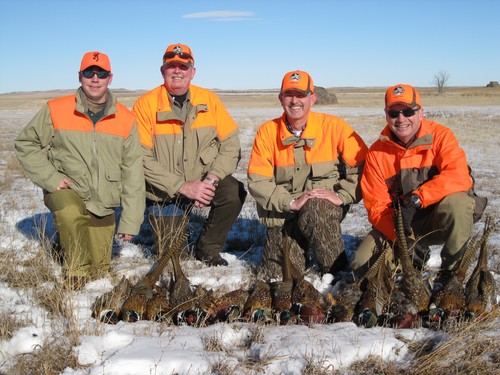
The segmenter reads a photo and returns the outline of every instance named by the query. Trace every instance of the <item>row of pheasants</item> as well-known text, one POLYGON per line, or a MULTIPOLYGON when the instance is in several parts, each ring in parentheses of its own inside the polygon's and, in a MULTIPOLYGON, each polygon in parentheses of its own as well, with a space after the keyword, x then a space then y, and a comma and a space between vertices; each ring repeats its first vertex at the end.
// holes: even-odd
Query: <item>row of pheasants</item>
POLYGON ((405 238, 400 208, 395 207, 397 234, 399 272, 394 272, 387 261, 387 252, 395 250, 388 244, 384 245, 375 261, 361 279, 355 282, 340 281, 335 285, 334 292, 323 295, 297 271, 290 260, 288 243, 284 243, 281 263, 282 281, 268 282, 258 278, 251 289, 238 289, 222 295, 202 287, 192 288, 181 267, 180 253, 188 235, 180 236, 178 240, 162 254, 151 270, 134 285, 125 276, 111 291, 98 297, 93 304, 93 316, 102 321, 113 324, 121 320, 128 322, 148 320, 194 325, 206 325, 218 322, 249 321, 283 324, 302 323, 328 323, 352 321, 367 328, 376 325, 406 328, 441 322, 446 318, 459 316, 476 317, 492 312, 496 300, 495 281, 487 266, 488 252, 487 244, 489 236, 496 226, 491 217, 487 217, 483 233, 471 239, 462 259, 452 272, 450 280, 441 291, 432 294, 429 284, 413 266, 405 238), (167 289, 156 285, 170 259, 173 266, 173 276, 167 289), (465 284, 465 275, 479 249, 478 264, 465 284))

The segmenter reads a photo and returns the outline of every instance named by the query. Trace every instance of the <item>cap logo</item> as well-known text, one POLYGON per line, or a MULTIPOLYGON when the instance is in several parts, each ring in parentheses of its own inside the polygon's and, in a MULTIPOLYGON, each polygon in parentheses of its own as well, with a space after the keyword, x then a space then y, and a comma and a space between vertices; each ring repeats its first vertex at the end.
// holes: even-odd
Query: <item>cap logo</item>
POLYGON ((175 46, 172 51, 176 54, 179 55, 181 52, 182 54, 182 50, 181 46, 175 46))
POLYGON ((95 52, 93 55, 93 61, 94 59, 97 63, 99 60, 99 52, 95 52))
POLYGON ((404 91, 405 91, 403 87, 399 86, 395 88, 394 87, 393 94, 395 96, 399 96, 403 95, 404 91))
POLYGON ((295 81, 295 82, 299 81, 301 77, 299 73, 293 73, 290 77, 290 81, 293 81, 291 82, 295 81))

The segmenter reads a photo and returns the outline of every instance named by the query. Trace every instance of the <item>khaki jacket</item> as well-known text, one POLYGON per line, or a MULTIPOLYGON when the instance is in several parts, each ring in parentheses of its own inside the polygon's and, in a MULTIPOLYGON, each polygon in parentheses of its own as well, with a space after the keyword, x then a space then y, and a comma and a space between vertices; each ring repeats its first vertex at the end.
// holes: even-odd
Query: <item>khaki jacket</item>
POLYGON ((290 210, 290 202, 310 189, 325 188, 336 192, 345 205, 359 202, 361 198, 359 183, 367 150, 367 147, 359 135, 342 119, 326 114, 311 112, 307 121, 307 125, 300 138, 290 133, 286 127, 286 114, 280 117, 262 124, 257 131, 248 167, 248 185, 249 191, 256 201, 261 222, 268 227, 282 226, 285 220, 295 215, 290 210))
POLYGON ((240 147, 238 126, 229 114, 216 94, 206 89, 191 85, 188 92, 187 118, 185 122, 172 109, 169 96, 165 87, 161 85, 140 97, 133 106, 133 111, 136 116, 144 157, 145 178, 147 182, 146 195, 149 199, 156 201, 169 201, 173 199, 182 185, 186 182, 203 179, 206 174, 210 173, 221 179, 234 172, 240 159, 240 147))
POLYGON ((114 209, 119 206, 123 208, 118 229, 118 233, 138 234, 144 217, 145 193, 141 146, 133 114, 124 106, 117 102, 114 96, 109 92, 110 97, 103 117, 95 125, 86 114, 87 110, 82 99, 83 93, 80 87, 76 94, 50 100, 23 129, 15 141, 16 154, 31 180, 45 191, 53 193, 64 176, 69 178, 75 183, 69 187, 77 192, 84 202, 89 211, 98 216, 106 216, 114 213, 114 209))

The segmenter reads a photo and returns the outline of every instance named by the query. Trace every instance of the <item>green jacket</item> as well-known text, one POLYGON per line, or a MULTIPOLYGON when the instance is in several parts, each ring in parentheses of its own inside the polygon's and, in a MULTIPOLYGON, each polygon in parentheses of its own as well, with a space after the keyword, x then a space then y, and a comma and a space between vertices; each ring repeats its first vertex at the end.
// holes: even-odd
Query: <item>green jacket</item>
POLYGON ((64 177, 70 178, 74 183, 70 188, 77 192, 84 202, 89 211, 98 216, 112 215, 116 207, 123 206, 118 232, 137 235, 143 221, 145 205, 145 189, 141 147, 133 114, 108 91, 109 99, 102 118, 94 124, 87 115, 86 101, 82 100, 83 94, 80 87, 75 94, 51 100, 44 106, 26 126, 15 140, 15 148, 17 156, 32 181, 46 192, 54 192, 57 186, 64 177))

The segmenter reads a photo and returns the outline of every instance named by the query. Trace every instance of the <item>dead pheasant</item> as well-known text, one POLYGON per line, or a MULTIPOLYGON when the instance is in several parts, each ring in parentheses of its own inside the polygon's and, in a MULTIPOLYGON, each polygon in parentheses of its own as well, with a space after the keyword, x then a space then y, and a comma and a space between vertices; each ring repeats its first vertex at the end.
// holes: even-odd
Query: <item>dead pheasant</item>
POLYGON ((444 283, 443 287, 434 294, 432 301, 437 311, 439 311, 443 316, 443 318, 453 317, 457 317, 466 310, 466 304, 464 284, 466 273, 481 245, 481 240, 478 235, 474 235, 469 241, 462 257, 449 273, 448 281, 444 283))
POLYGON ((385 247, 378 252, 378 253, 376 258, 365 273, 365 275, 358 280, 352 282, 342 279, 335 285, 335 289, 331 303, 331 306, 328 311, 328 317, 327 321, 330 323, 339 322, 349 322, 353 321, 359 323, 358 317, 356 313, 360 312, 359 304, 363 295, 363 290, 365 290, 369 280, 375 280, 379 270, 380 264, 385 262, 385 247))
POLYGON ((357 324, 370 328, 374 326, 378 323, 378 319, 386 313, 390 300, 393 287, 391 282, 392 278, 386 260, 387 251, 393 250, 388 242, 384 242, 380 255, 367 272, 361 285, 363 293, 355 309, 355 317, 357 317, 357 324))
POLYGON ((268 283, 260 279, 256 281, 256 282, 252 289, 246 302, 243 309, 244 313, 243 316, 248 320, 255 322, 261 321, 268 322, 271 318, 271 306, 272 300, 270 287, 268 283))
POLYGON ((243 313, 244 306, 249 296, 249 291, 242 289, 237 289, 214 298, 206 303, 207 299, 203 299, 199 304, 200 309, 205 312, 207 324, 212 324, 218 322, 233 322, 239 319, 243 313))
POLYGON ((157 321, 161 321, 168 320, 168 314, 170 310, 170 304, 168 296, 168 289, 157 286, 153 286, 153 297, 148 300, 146 304, 145 319, 150 320, 157 321))
POLYGON ((106 323, 112 324, 116 324, 120 318, 122 307, 125 301, 129 296, 132 289, 132 286, 127 278, 123 276, 119 283, 110 291, 96 298, 93 304, 92 311, 92 317, 100 320, 106 323))
POLYGON ((180 251, 180 247, 184 244, 188 235, 185 230, 177 240, 172 247, 171 247, 160 256, 159 260, 155 263, 150 271, 133 286, 130 296, 124 303, 122 307, 122 320, 129 322, 134 322, 140 320, 145 319, 146 308, 148 300, 153 297, 153 288, 160 277, 169 260, 172 256, 180 251))
POLYGON ((397 256, 402 270, 401 290, 405 295, 410 303, 407 307, 409 313, 417 318, 417 314, 425 312, 428 308, 430 299, 430 288, 418 274, 411 259, 404 230, 402 210, 401 209, 399 199, 394 199, 394 213, 396 236, 396 243, 398 246, 397 256))
POLYGON ((465 291, 466 301, 467 307, 466 312, 466 316, 473 318, 478 317, 486 313, 491 313, 496 300, 496 283, 494 278, 488 268, 488 240, 490 235, 493 231, 498 223, 494 223, 492 216, 487 216, 483 232, 477 264, 466 284, 465 291))
POLYGON ((271 284, 271 293, 272 299, 271 308, 276 320, 281 324, 286 324, 291 318, 292 293, 294 282, 292 275, 292 266, 290 258, 290 238, 286 237, 283 244, 282 251, 281 270, 282 268, 282 280, 271 284))

